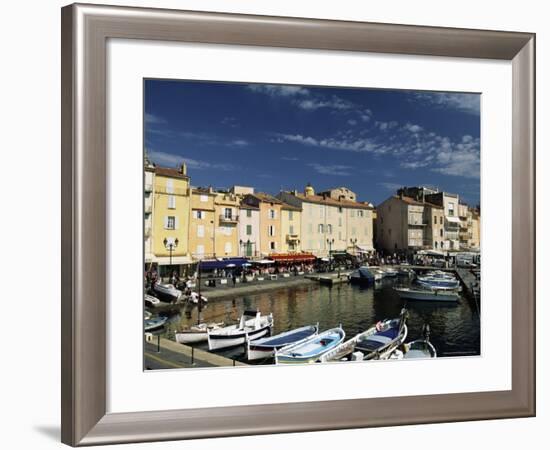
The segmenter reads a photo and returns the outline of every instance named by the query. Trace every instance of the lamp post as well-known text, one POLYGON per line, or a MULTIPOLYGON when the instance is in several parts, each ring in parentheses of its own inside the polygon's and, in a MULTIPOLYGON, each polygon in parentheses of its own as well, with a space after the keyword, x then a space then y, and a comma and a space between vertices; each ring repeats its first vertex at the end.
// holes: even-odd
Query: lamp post
POLYGON ((357 250, 356 252, 356 247, 355 247, 358 241, 358 239, 356 238, 350 238, 350 242, 352 247, 354 251, 354 256, 356 256, 357 250))
POLYGON ((163 242, 164 246, 168 248, 170 253, 169 254, 169 263, 171 273, 173 269, 172 266, 172 255, 173 249, 177 248, 179 241, 177 237, 173 242, 169 242, 167 238, 165 238, 163 242))
POLYGON ((329 271, 333 270, 332 269, 332 245, 334 242, 334 238, 330 239, 327 239, 327 243, 329 246, 329 271))

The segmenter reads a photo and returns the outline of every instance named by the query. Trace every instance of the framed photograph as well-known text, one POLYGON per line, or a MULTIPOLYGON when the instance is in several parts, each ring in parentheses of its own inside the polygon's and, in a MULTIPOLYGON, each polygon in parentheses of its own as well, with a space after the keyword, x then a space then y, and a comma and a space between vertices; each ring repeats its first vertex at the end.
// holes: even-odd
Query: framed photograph
POLYGON ((72 446, 533 416, 535 412, 535 255, 534 34, 88 5, 73 5, 62 8, 62 208, 62 441, 72 446), (168 395, 143 395, 150 385, 186 387, 168 395))

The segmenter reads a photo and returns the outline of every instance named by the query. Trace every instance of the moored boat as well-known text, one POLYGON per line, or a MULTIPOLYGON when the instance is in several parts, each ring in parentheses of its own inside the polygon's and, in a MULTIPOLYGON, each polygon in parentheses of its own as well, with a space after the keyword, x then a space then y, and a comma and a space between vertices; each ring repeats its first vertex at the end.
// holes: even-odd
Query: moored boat
POLYGON ((354 284, 365 285, 369 285, 374 283, 375 279, 375 275, 371 272, 369 268, 364 266, 357 269, 350 274, 349 277, 350 282, 354 284))
POLYGON ((182 291, 178 290, 171 284, 167 284, 157 283, 153 286, 153 290, 157 297, 162 301, 171 302, 175 302, 179 299, 182 294, 182 291))
POLYGON ((169 319, 166 317, 162 317, 158 316, 160 317, 149 318, 144 320, 144 331, 148 332, 157 330, 163 327, 167 321, 169 319))
POLYGON ((429 337, 430 335, 430 328, 427 323, 423 328, 423 338, 415 340, 411 342, 403 344, 400 348, 395 350, 390 357, 392 359, 422 359, 437 358, 437 351, 430 341, 429 337))
POLYGON ((199 293, 192 291, 187 297, 187 301, 190 303, 195 304, 202 303, 206 303, 209 301, 206 297, 199 293))
POLYGON ((263 317, 259 311, 245 311, 242 316, 238 324, 228 326, 213 330, 207 330, 207 335, 209 350, 214 350, 231 347, 244 344, 248 340, 253 340, 258 339, 270 333, 273 323, 273 318, 272 313, 263 317))
POLYGON ((398 275, 398 271, 395 269, 391 267, 387 267, 383 269, 382 269, 385 274, 385 277, 395 277, 398 275))
POLYGON ((249 340, 247 344, 247 360, 253 360, 269 358, 274 356, 275 351, 308 338, 318 333, 318 326, 310 325, 288 331, 272 336, 259 339, 252 341, 249 340))
POLYGON ((340 344, 345 339, 345 332, 340 326, 323 332, 305 339, 299 342, 286 346, 275 352, 275 360, 276 364, 289 364, 312 363, 316 362, 325 353, 331 350, 340 344))
POLYGON ((459 294, 454 290, 429 289, 425 289, 419 288, 420 289, 403 287, 401 288, 393 288, 398 294, 401 298, 405 298, 409 300, 435 301, 450 302, 457 302, 459 298, 459 294))
POLYGON ((208 337, 207 330, 214 330, 224 327, 223 321, 218 323, 202 323, 192 326, 187 329, 182 330, 175 333, 175 338, 177 343, 184 344, 190 344, 202 342, 207 341, 208 337))
POLYGON ((416 282, 420 285, 427 288, 438 289, 447 289, 451 290, 460 288, 460 284, 458 280, 454 279, 447 278, 425 277, 417 277, 416 282))

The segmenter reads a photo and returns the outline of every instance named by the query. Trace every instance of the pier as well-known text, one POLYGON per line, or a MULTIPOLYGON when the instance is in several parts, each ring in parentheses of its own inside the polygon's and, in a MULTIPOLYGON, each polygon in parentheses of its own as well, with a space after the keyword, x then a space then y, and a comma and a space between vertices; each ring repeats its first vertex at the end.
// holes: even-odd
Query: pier
POLYGON ((226 357, 221 355, 178 343, 157 335, 150 335, 150 339, 144 343, 144 368, 147 370, 185 368, 237 366, 245 366, 246 364, 226 357))

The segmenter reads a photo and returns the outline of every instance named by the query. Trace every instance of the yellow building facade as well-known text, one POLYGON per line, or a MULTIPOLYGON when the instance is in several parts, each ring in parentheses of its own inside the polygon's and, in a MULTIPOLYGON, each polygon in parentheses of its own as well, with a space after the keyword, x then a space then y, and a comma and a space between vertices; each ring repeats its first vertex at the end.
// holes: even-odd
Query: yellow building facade
POLYGON ((260 229, 259 236, 260 243, 259 250, 260 254, 264 256, 275 253, 282 253, 283 246, 282 244, 281 209, 283 205, 282 201, 268 194, 262 193, 253 193, 245 196, 241 202, 259 209, 259 225, 260 229))
POLYGON ((192 188, 190 202, 191 206, 191 210, 189 230, 189 250, 193 260, 201 260, 207 258, 212 258, 214 255, 214 234, 216 223, 216 209, 215 204, 216 194, 212 188, 192 188))
POLYGON ((215 257, 227 257, 238 256, 239 252, 239 246, 238 217, 240 206, 240 197, 230 192, 216 192, 214 200, 215 216, 214 220, 215 226, 213 244, 215 257))
POLYGON ((161 276, 166 276, 172 268, 182 273, 185 269, 185 265, 189 264, 191 260, 188 243, 190 208, 190 199, 189 178, 186 171, 186 166, 182 165, 179 169, 155 167, 154 171, 152 213, 152 227, 151 244, 153 257, 152 262, 158 264, 161 276))
POLYGON ((301 252, 301 209, 284 203, 281 207, 281 231, 281 252, 286 253, 301 252))

